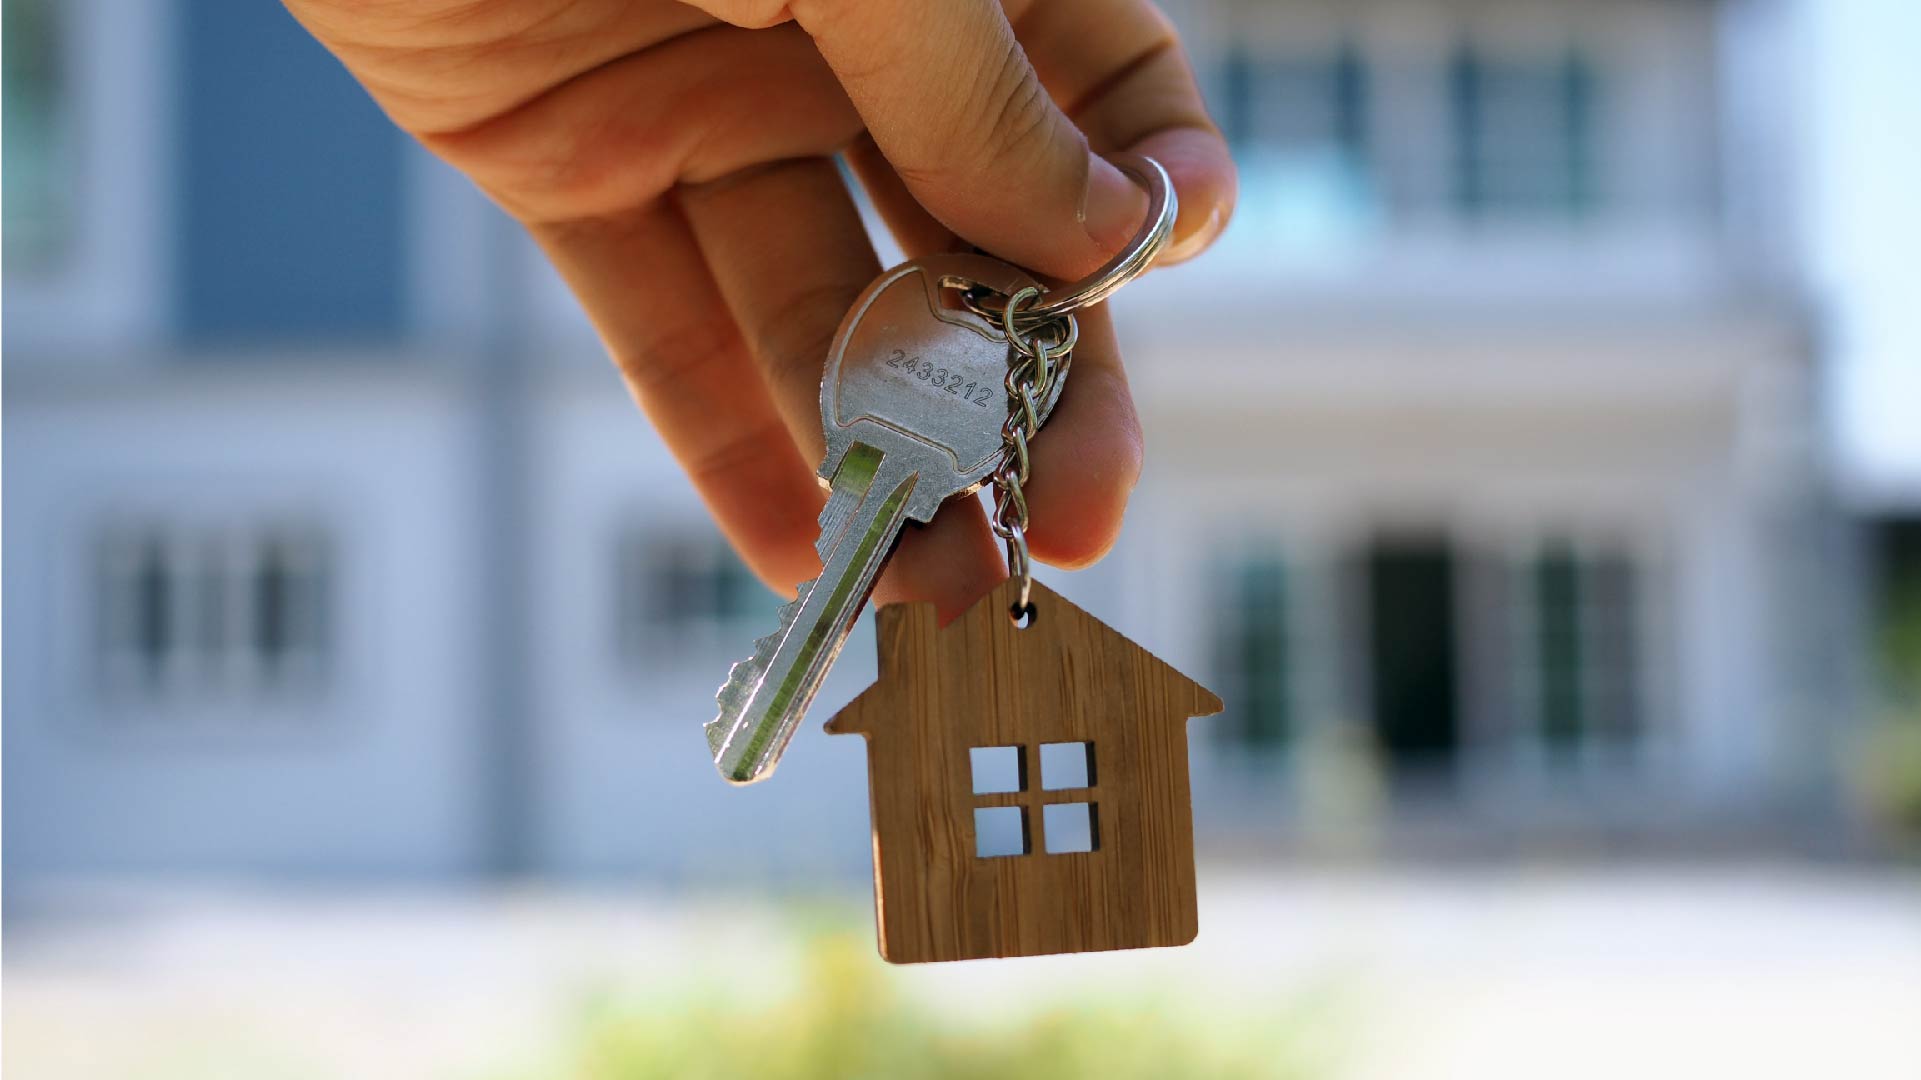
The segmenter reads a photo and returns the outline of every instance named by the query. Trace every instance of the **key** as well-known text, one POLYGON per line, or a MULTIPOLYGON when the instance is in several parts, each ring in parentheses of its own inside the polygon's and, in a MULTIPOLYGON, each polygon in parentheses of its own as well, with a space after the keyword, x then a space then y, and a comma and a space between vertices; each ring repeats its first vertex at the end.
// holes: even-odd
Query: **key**
MULTIPOLYGON (((705 727, 716 765, 725 780, 749 784, 770 775, 850 632, 908 521, 927 523, 947 500, 977 491, 990 475, 1002 451, 1002 426, 1007 417, 1007 341, 999 325, 957 305, 957 286, 983 284, 1007 296, 1035 283, 1023 271, 985 256, 956 254, 922 258, 894 267, 868 286, 843 321, 827 358, 821 392, 821 410, 827 451, 819 472, 830 488, 816 548, 824 566, 819 577, 798 587, 797 598, 780 609, 778 629, 756 642, 753 656, 734 665, 717 695, 719 715, 705 727)), ((1043 419, 1052 409, 1065 379, 1056 379, 1040 409, 1043 419)))

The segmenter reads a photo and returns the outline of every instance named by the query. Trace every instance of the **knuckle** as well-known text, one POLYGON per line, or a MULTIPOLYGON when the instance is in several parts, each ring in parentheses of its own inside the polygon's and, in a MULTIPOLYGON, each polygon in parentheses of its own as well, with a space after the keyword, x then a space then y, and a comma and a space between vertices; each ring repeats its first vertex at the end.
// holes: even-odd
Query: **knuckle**
MULTIPOLYGON (((734 25, 749 29, 763 29, 794 20, 796 16, 794 9, 797 5, 786 0, 701 0, 698 5, 717 18, 734 25)), ((807 6, 811 8, 821 6, 820 0, 815 0, 807 6)))
POLYGON ((623 119, 620 131, 609 131, 603 124, 553 125, 541 131, 530 130, 530 117, 516 111, 459 131, 419 136, 426 147, 473 178, 517 217, 530 223, 596 217, 654 198, 671 186, 680 154, 679 140, 661 118, 644 115, 623 119))
POLYGON ((738 354, 740 342, 731 325, 721 320, 692 319, 677 325, 657 330, 633 350, 616 350, 614 361, 637 395, 654 397, 665 388, 680 384, 700 371, 718 367, 718 358, 738 354))
POLYGON ((746 329, 752 351, 767 374, 778 386, 794 381, 818 380, 820 367, 837 329, 840 315, 864 283, 849 283, 835 280, 815 282, 796 288, 785 297, 756 314, 746 329), (823 312, 834 313, 831 319, 823 316, 823 312))
POLYGON ((1054 144, 1054 120, 1046 92, 1031 75, 1003 102, 998 121, 984 139, 990 154, 995 160, 1013 163, 1029 163, 1044 157, 1054 144))
POLYGON ((970 144, 985 149, 996 162, 1031 160, 1044 152, 1051 140, 1054 117, 1050 99, 1032 69, 1020 45, 1010 36, 1005 43, 994 70, 987 75, 982 97, 988 107, 973 114, 978 118, 970 144))
POLYGON ((785 465, 791 444, 784 427, 775 419, 741 430, 690 453, 685 461, 685 471, 694 485, 703 489, 730 481, 741 475, 771 471, 768 466, 785 465))

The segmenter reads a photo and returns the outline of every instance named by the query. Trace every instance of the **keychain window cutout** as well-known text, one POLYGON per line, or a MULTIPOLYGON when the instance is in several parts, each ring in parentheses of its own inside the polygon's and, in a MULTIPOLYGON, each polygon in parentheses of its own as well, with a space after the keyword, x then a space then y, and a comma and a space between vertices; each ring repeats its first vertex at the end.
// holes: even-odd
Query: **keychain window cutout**
POLYGON ((1043 790, 1062 790, 1093 787, 1095 783, 1095 768, 1094 747, 1092 742, 1043 743, 1040 748, 1040 769, 1043 790))
POLYGON ((979 859, 1027 855, 1031 850, 1026 808, 1018 806, 1005 807, 975 807, 974 812, 976 854, 979 859))
POLYGON ((970 751, 972 790, 976 795, 1021 792, 1028 789, 1025 755, 1021 746, 973 747, 970 751))
POLYGON ((1043 829, 1046 853, 1050 855, 1094 852, 1099 849, 1098 804, 1091 802, 1050 803, 1043 807, 1043 829))

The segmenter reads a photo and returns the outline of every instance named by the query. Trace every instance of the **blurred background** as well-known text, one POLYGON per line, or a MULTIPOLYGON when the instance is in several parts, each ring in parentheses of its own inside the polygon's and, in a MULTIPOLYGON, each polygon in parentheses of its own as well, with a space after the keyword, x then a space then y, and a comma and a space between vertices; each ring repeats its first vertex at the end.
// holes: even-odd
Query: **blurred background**
MULTIPOLYGON (((462 180, 396 132, 330 58, 266 0, 6 0, 4 7, 5 1066, 22 1077, 1289 1076, 1921 1075, 1921 333, 1911 256, 1921 245, 1921 7, 1899 0, 1194 0, 1170 3, 1244 169, 1241 211, 1215 254, 1131 286, 1117 307, 1152 451, 1120 548, 1100 566, 1047 580, 1222 694, 1228 713, 1192 724, 1202 938, 1186 950, 890 970, 874 955, 863 747, 805 728, 773 782, 734 791, 715 780, 700 731, 726 667, 772 624, 774 601, 737 563, 615 377, 575 305, 525 239, 462 180)), ((861 629, 811 716, 820 721, 873 678, 872 632, 861 629)))

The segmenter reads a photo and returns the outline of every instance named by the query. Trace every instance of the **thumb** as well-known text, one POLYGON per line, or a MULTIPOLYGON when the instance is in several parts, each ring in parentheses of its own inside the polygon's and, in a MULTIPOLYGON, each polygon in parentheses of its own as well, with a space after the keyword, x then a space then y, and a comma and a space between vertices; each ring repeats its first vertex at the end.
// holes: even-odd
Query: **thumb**
POLYGON ((1045 91, 997 0, 827 0, 792 8, 859 111, 874 141, 919 202, 936 218, 966 241, 1040 273, 1071 279, 1091 271, 1127 242, 1146 212, 1147 196, 1117 169, 1089 151, 1088 140, 1045 91))

